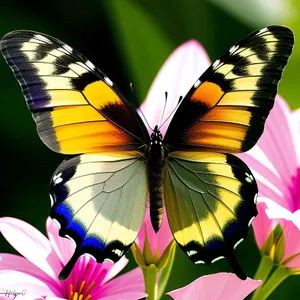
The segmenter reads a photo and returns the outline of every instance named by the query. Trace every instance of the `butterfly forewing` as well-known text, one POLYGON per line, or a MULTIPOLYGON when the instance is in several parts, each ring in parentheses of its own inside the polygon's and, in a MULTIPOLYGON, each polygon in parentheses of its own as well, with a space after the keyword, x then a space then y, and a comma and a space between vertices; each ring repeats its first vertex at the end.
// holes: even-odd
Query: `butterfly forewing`
POLYGON ((82 55, 69 46, 54 38, 36 32, 26 31, 16 31, 8 34, 1 40, 1 50, 7 62, 13 71, 20 84, 28 106, 37 124, 37 129, 40 137, 49 148, 55 151, 67 154, 72 154, 112 150, 127 150, 135 149, 149 139, 146 128, 136 112, 121 95, 111 80, 82 55))
POLYGON ((229 153, 238 153, 246 151, 253 147, 263 132, 265 121, 274 103, 274 99, 277 92, 277 86, 292 50, 294 41, 293 34, 290 29, 280 26, 271 26, 254 32, 230 48, 225 56, 218 59, 198 80, 183 100, 170 124, 165 137, 165 143, 172 149, 192 149, 206 151, 229 153))

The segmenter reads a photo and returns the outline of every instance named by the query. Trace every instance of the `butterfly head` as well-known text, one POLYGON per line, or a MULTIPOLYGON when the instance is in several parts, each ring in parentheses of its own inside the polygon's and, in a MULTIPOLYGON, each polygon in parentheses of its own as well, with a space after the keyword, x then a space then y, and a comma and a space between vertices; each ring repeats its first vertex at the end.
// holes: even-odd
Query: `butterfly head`
POLYGON ((163 138, 161 133, 158 127, 158 125, 156 125, 151 135, 151 143, 150 141, 151 146, 156 145, 160 146, 161 148, 162 146, 162 140, 163 138))

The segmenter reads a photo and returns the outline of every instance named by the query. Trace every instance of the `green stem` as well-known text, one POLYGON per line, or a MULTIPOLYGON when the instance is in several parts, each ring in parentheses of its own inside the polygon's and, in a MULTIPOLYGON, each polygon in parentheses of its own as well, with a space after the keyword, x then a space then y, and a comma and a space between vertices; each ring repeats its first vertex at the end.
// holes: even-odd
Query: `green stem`
POLYGON ((258 268, 254 277, 254 279, 263 281, 262 286, 256 289, 252 297, 252 300, 258 299, 261 300, 261 299, 257 297, 264 284, 273 268, 274 264, 274 263, 269 256, 264 255, 263 254, 258 268))
POLYGON ((145 269, 141 269, 143 270, 144 280, 145 284, 146 292, 148 295, 147 299, 150 300, 158 300, 158 292, 157 275, 158 271, 155 265, 153 264, 152 264, 145 269))
POLYGON ((170 252, 168 262, 165 268, 162 269, 160 278, 159 282, 158 293, 158 299, 160 299, 162 297, 169 279, 173 265, 175 254, 176 247, 174 246, 170 252))
POLYGON ((265 300, 290 274, 291 276, 291 274, 287 268, 283 266, 279 265, 259 291, 258 296, 257 294, 257 299, 261 300, 265 300))

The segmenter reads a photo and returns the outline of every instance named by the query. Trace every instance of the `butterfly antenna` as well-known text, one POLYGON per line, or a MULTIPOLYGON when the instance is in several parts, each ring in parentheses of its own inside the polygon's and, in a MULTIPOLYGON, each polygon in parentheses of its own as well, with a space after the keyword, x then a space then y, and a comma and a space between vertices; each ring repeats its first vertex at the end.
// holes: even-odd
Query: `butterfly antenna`
POLYGON ((147 120, 141 108, 138 104, 137 100, 136 99, 135 93, 133 87, 133 83, 130 83, 130 88, 132 92, 135 99, 135 101, 137 105, 138 109, 141 113, 147 125, 152 131, 154 130, 150 125, 147 120))
MULTIPOLYGON (((164 115, 167 103, 168 92, 166 90, 165 95, 165 101, 163 110, 159 124, 161 124, 161 123, 163 120, 164 115)), ((159 125, 159 129, 160 127, 162 125, 159 125)))
POLYGON ((160 125, 159 129, 166 123, 177 109, 181 103, 183 99, 182 95, 181 97, 180 95, 178 102, 176 106, 172 111, 165 121, 160 125))
POLYGON ((151 127, 146 118, 137 100, 136 95, 133 88, 133 83, 130 83, 130 88, 134 97, 135 101, 135 102, 137 109, 138 110, 140 111, 147 126, 153 131, 152 127, 151 127))

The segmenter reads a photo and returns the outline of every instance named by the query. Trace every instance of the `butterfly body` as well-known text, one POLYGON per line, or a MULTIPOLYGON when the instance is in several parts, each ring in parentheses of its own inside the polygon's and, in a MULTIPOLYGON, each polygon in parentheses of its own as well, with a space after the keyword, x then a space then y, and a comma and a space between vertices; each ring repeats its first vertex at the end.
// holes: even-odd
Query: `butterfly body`
POLYGON ((156 125, 151 135, 151 139, 150 143, 146 148, 145 154, 147 162, 147 171, 149 191, 150 211, 150 215, 153 228, 157 233, 161 225, 163 216, 163 179, 165 168, 165 162, 167 154, 168 153, 166 148, 163 144, 162 134, 159 130, 157 125, 156 125))
POLYGON ((79 52, 53 37, 32 31, 14 31, 3 37, 0 44, 1 52, 19 82, 28 107, 35 121, 40 138, 53 151, 72 156, 64 160, 55 171, 50 184, 51 209, 50 216, 59 222, 59 234, 74 241, 76 249, 71 259, 63 269, 60 278, 67 278, 80 255, 89 254, 99 263, 105 260, 116 262, 125 254, 136 238, 143 222, 149 198, 151 220, 155 232, 159 230, 165 208, 170 228, 178 245, 195 264, 210 264, 222 258, 226 258, 240 278, 246 279, 246 275, 239 266, 234 256, 234 250, 247 235, 250 225, 257 213, 256 207, 257 185, 250 169, 234 154, 247 151, 255 145, 263 132, 266 119, 274 104, 278 83, 292 51, 294 40, 291 30, 282 26, 270 26, 251 33, 232 47, 200 76, 180 102, 163 138, 157 125, 150 136, 146 127, 134 106, 125 99, 111 80, 79 52))

